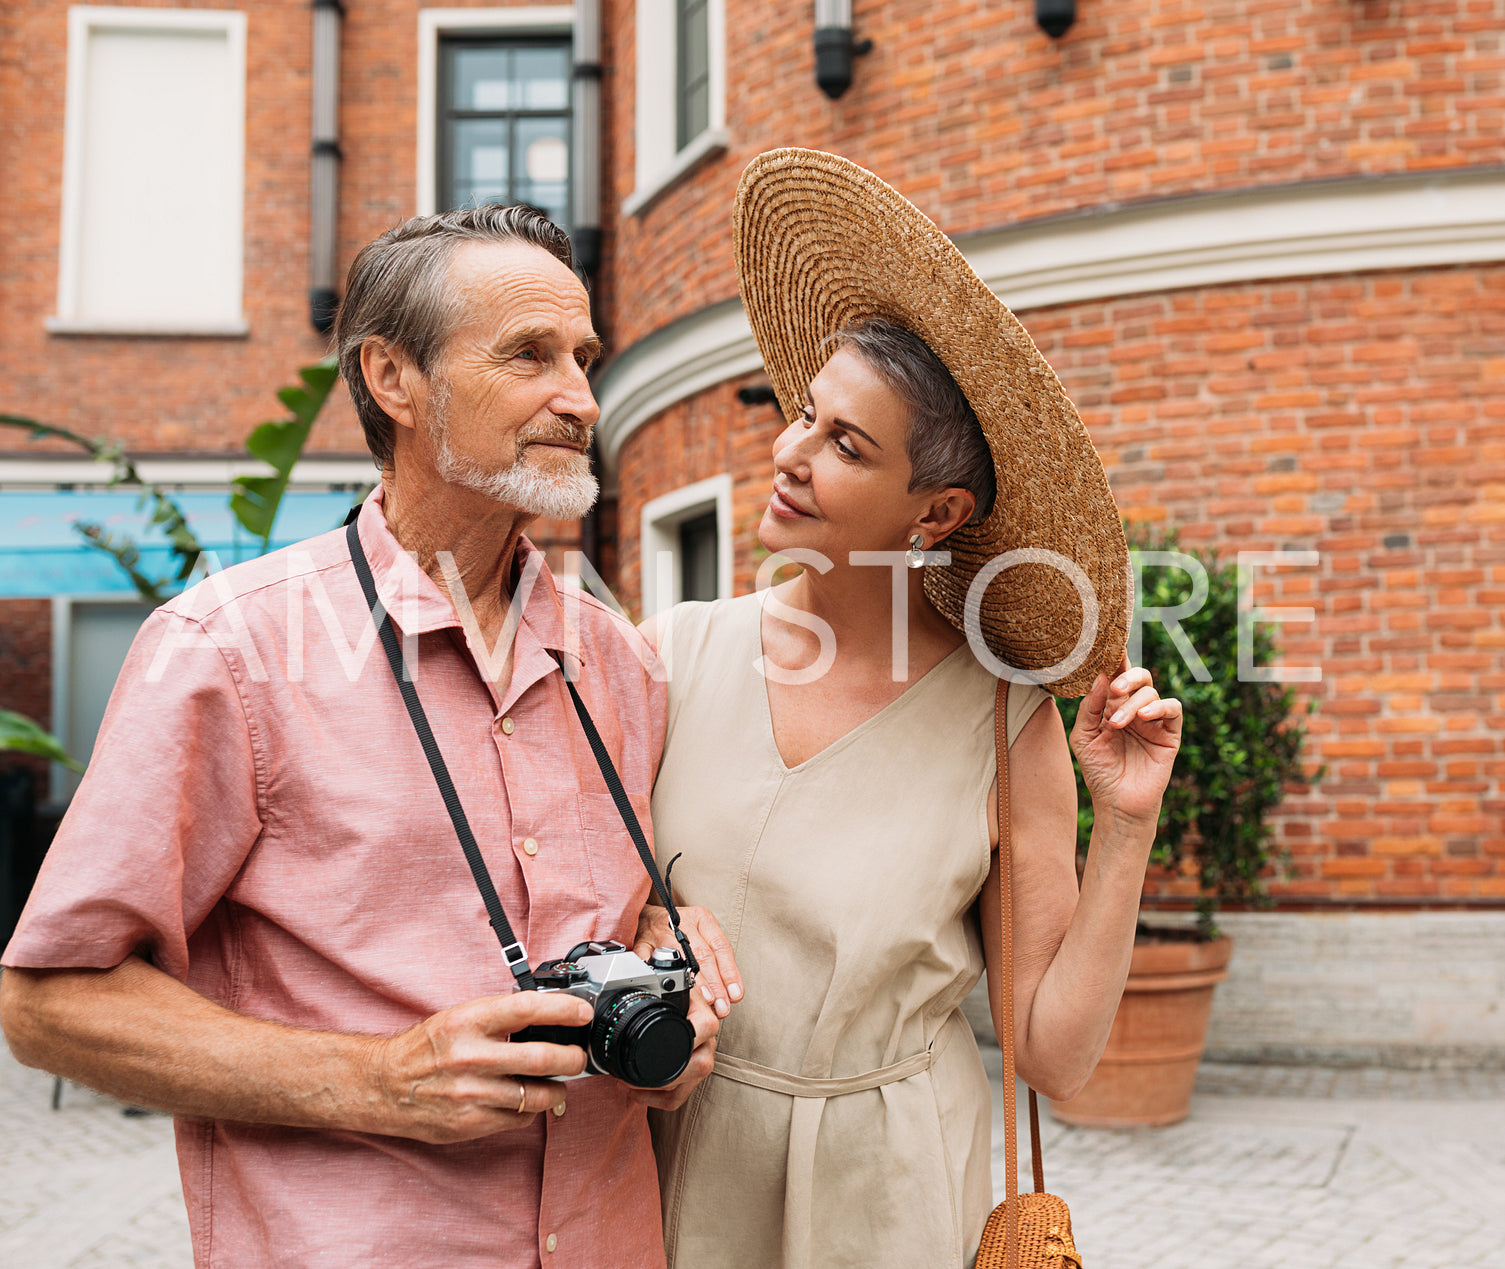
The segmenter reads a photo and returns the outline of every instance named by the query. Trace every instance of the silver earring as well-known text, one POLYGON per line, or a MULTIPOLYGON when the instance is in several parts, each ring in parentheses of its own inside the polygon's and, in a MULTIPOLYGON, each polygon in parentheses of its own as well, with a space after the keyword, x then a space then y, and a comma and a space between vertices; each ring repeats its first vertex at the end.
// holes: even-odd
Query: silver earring
POLYGON ((910 538, 910 549, 906 552, 905 560, 907 567, 911 569, 921 569, 925 564, 924 538, 921 534, 917 533, 910 538))

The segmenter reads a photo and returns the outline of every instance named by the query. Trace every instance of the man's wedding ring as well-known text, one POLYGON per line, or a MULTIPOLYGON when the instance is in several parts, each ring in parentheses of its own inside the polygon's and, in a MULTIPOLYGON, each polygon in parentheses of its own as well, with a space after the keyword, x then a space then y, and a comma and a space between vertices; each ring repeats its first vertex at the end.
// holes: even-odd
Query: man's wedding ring
POLYGON ((519 1084, 519 1102, 516 1113, 521 1114, 525 1113, 526 1091, 526 1086, 519 1084))

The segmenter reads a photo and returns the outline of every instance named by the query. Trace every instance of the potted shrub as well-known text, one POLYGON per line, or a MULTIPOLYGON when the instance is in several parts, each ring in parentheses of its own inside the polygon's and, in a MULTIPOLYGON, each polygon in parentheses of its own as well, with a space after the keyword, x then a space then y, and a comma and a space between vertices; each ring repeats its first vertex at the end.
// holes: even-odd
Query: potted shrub
MULTIPOLYGON (((1179 620, 1184 642, 1166 624, 1145 624, 1140 662, 1151 670, 1158 691, 1181 699, 1185 707, 1183 742, 1165 798, 1151 862, 1171 875, 1196 879, 1196 927, 1160 928, 1141 921, 1126 989, 1101 1063, 1077 1098, 1051 1105, 1054 1116, 1068 1123, 1101 1126, 1168 1124, 1186 1117, 1217 981, 1224 977, 1233 946, 1217 929, 1215 915, 1223 902, 1268 903, 1263 882, 1275 862, 1269 814, 1288 793, 1311 785, 1322 772, 1306 773, 1300 760, 1305 734, 1292 687, 1239 675, 1239 582, 1237 566, 1203 550, 1183 551, 1206 571, 1208 594, 1201 608, 1179 620)), ((1143 608, 1174 607, 1192 598, 1193 580, 1185 560, 1180 568, 1139 554, 1139 603, 1143 608)), ((1270 625, 1254 625, 1248 633, 1254 668, 1272 663, 1277 650, 1270 625)), ((1084 860, 1092 824, 1092 807, 1079 773, 1079 859, 1084 860)), ((1130 534, 1137 552, 1179 551, 1174 535, 1130 534)), ((1068 729, 1074 721, 1077 702, 1060 702, 1068 729)))

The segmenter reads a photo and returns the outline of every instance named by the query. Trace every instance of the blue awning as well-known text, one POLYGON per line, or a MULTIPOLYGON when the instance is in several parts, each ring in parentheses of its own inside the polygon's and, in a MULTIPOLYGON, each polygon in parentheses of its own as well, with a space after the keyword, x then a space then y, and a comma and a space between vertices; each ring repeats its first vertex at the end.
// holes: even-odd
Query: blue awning
MULTIPOLYGON (((130 579, 111 557, 87 542, 73 526, 79 522, 100 524, 109 534, 131 536, 142 552, 138 568, 150 577, 170 576, 176 565, 161 529, 148 526, 149 506, 143 506, 138 492, 127 490, 50 490, 46 491, 0 491, 0 598, 34 598, 68 594, 135 593, 130 579)), ((231 513, 225 491, 178 492, 172 495, 205 548, 214 552, 222 568, 260 554, 261 540, 246 533, 231 513)), ((273 550, 337 528, 357 496, 349 491, 292 491, 285 493, 274 532, 273 550)))

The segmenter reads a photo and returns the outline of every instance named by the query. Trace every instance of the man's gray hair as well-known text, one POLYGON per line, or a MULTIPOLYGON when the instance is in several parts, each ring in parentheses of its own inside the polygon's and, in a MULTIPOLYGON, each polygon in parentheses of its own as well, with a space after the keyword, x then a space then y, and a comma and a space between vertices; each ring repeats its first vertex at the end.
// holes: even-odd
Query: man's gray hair
POLYGON ((505 206, 494 204, 411 218, 362 247, 352 264, 334 329, 340 372, 346 382, 370 451, 382 467, 392 462, 396 425, 377 403, 366 384, 361 367, 361 349, 366 340, 378 336, 409 355, 423 374, 431 374, 460 314, 446 284, 451 255, 460 243, 474 241, 505 243, 520 242, 541 248, 573 270, 574 258, 568 235, 538 210, 524 205, 505 206))
POLYGON ((897 324, 881 318, 870 318, 839 330, 827 341, 834 349, 849 348, 856 352, 908 406, 911 414, 906 446, 912 469, 909 492, 923 492, 954 487, 965 488, 976 497, 976 509, 968 523, 979 523, 991 511, 996 497, 996 479, 992 453, 974 411, 946 367, 922 339, 897 324))

